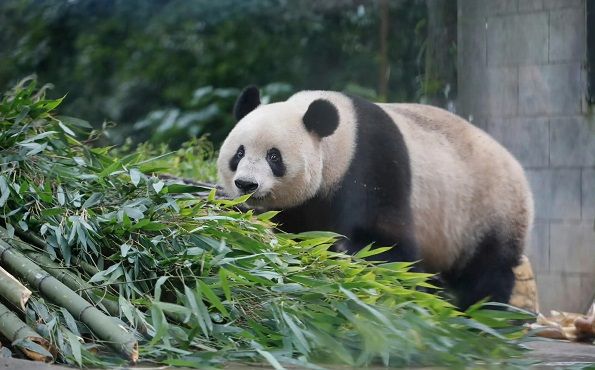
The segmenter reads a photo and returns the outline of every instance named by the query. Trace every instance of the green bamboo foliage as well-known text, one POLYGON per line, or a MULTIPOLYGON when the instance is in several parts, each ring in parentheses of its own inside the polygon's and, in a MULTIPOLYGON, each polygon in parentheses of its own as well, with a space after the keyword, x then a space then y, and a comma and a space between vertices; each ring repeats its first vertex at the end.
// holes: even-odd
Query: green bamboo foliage
POLYGON ((17 347, 29 358, 37 361, 50 362, 54 360, 53 350, 49 342, 29 327, 14 313, 5 306, 0 303, 0 333, 5 337, 12 341, 13 345, 17 347))
POLYGON ((132 334, 126 330, 112 318, 106 315, 90 303, 81 297, 64 284, 39 267, 9 244, 4 241, 0 241, 0 263, 7 268, 23 278, 31 285, 56 304, 65 308, 75 317, 87 325, 98 337, 107 342, 130 361, 135 363, 138 359, 138 343, 132 334))
POLYGON ((0 268, 0 295, 16 307, 17 307, 24 311, 25 309, 25 305, 31 295, 31 291, 26 287, 21 284, 17 279, 1 267, 0 268))

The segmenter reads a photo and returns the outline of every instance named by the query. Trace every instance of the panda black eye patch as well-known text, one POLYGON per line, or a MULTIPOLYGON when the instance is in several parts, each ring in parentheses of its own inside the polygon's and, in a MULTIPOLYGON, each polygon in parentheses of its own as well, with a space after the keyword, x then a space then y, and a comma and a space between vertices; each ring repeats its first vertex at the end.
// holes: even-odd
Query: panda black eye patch
POLYGON ((282 156, 280 152, 277 148, 272 148, 267 151, 266 159, 272 171, 274 176, 280 177, 285 176, 286 168, 283 162, 282 156))
POLYGON ((244 157, 245 153, 245 149, 243 145, 240 145, 236 152, 230 160, 229 165, 231 171, 235 172, 241 159, 244 157))

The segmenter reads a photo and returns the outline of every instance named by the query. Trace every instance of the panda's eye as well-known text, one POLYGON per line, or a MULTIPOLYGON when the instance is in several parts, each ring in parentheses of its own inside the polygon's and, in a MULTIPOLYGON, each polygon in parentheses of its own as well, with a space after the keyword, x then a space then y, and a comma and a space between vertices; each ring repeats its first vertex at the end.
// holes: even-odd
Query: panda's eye
POLYGON ((268 160, 273 162, 277 162, 281 160, 281 156, 277 149, 271 149, 267 154, 268 160))
POLYGON ((267 151, 266 159, 271 169, 274 176, 277 177, 283 177, 286 172, 286 168, 280 151, 276 148, 272 148, 267 151))
POLYGON ((239 147, 236 153, 236 157, 239 159, 243 158, 245 154, 244 149, 243 145, 242 147, 241 145, 240 148, 239 147))

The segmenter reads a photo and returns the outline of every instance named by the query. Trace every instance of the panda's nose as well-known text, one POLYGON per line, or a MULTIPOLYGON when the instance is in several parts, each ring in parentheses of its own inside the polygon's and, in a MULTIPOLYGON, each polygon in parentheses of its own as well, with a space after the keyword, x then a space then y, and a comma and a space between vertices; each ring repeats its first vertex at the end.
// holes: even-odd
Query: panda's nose
POLYGON ((246 193, 250 193, 255 191, 258 187, 258 183, 252 182, 250 181, 240 180, 239 179, 234 181, 237 188, 241 190, 242 192, 246 193))

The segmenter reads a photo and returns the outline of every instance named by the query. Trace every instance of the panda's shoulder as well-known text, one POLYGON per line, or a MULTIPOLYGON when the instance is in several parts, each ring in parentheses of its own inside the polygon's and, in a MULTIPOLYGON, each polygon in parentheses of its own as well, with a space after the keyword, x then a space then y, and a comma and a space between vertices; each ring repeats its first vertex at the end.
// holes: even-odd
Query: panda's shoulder
POLYGON ((438 107, 423 104, 407 103, 393 103, 391 104, 377 104, 384 110, 398 123, 406 123, 419 129, 428 130, 438 133, 450 134, 463 133, 469 133, 477 135, 483 135, 482 131, 464 119, 449 111, 438 107))

